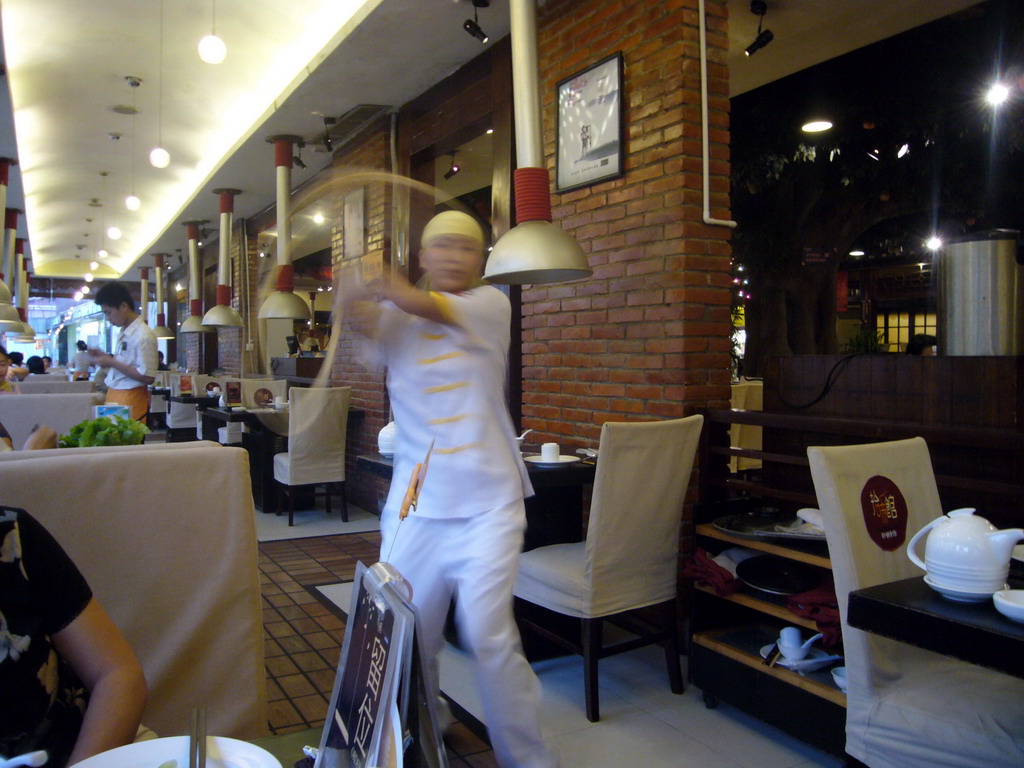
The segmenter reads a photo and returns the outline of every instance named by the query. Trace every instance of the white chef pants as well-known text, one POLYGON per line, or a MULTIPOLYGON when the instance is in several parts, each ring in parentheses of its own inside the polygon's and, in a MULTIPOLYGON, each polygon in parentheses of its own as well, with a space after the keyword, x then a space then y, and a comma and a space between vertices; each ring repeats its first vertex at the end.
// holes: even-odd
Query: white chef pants
POLYGON ((437 656, 443 641, 443 629, 451 598, 456 595, 456 617, 460 640, 474 656, 476 680, 482 699, 488 730, 497 762, 503 768, 552 768, 558 764, 542 742, 539 720, 540 684, 522 653, 520 637, 512 614, 512 594, 525 527, 525 512, 522 500, 469 518, 437 519, 420 517, 413 512, 399 526, 396 514, 385 514, 382 524, 382 560, 386 558, 413 587, 413 602, 418 611, 423 634, 420 639, 429 660, 429 685, 437 693, 437 656))

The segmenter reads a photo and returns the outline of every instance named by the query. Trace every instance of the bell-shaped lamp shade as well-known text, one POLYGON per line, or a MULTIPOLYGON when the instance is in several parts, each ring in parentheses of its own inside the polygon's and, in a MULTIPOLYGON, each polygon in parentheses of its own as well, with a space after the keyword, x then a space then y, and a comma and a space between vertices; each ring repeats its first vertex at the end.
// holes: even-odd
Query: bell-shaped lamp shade
POLYGON ((311 319, 310 309, 305 300, 293 292, 277 290, 270 294, 261 305, 258 315, 259 319, 290 319, 307 320, 311 319))
POLYGON ((10 289, 4 281, 0 280, 0 304, 5 303, 11 304, 13 301, 13 295, 10 289))
POLYGON ((519 224, 502 236, 494 246, 487 260, 484 277, 491 282, 507 284, 536 284, 571 281, 587 277, 592 274, 584 251, 574 238, 552 223, 545 221, 526 221, 519 224))
POLYGON ((153 332, 157 339, 171 339, 175 338, 175 334, 169 327, 162 325, 153 328, 153 332))
POLYGON ((190 315, 182 324, 180 328, 180 333, 199 333, 212 332, 214 328, 204 325, 201 318, 196 315, 190 315))
POLYGON ((5 302, 0 299, 0 332, 13 332, 21 329, 21 319, 17 309, 10 300, 5 302))
POLYGON ((243 323, 240 313, 232 307, 218 304, 210 308, 202 318, 202 323, 205 326, 220 327, 241 327, 243 323))

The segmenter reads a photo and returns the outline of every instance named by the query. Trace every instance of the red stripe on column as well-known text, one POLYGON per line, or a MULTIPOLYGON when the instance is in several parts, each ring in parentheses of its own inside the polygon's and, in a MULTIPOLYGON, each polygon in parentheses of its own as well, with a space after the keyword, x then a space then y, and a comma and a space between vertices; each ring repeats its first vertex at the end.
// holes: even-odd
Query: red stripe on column
POLYGON ((9 181, 9 177, 10 161, 5 158, 0 160, 0 184, 8 187, 9 181))
POLYGON ((192 240, 199 240, 199 225, 197 224, 190 223, 186 225, 187 231, 187 239, 192 240))
POLYGON ((231 300, 231 290, 230 286, 224 285, 217 285, 216 290, 216 298, 217 296, 216 304, 224 306, 230 306, 231 300))
POLYGON ((543 168, 526 167, 517 169, 514 173, 514 181, 516 201, 516 219, 517 223, 529 221, 552 221, 550 197, 548 186, 549 177, 547 169, 543 168))
POLYGON ((229 192, 221 192, 219 196, 220 213, 233 213, 233 205, 234 195, 229 192))
POLYGON ((293 158, 292 142, 286 139, 278 139, 274 141, 275 151, 275 166, 279 167, 283 166, 292 167, 292 156, 293 158))
POLYGON ((290 292, 294 290, 294 270, 293 265, 282 265, 277 267, 278 271, 276 277, 276 287, 277 291, 290 292))
POLYGON ((144 267, 140 269, 141 280, 145 280, 148 281, 149 277, 149 269, 144 267))
MULTIPOLYGON (((15 253, 18 254, 24 255, 25 243, 25 238, 15 238, 15 253)), ((26 268, 27 270, 27 263, 26 268)))
POLYGON ((190 299, 190 315, 200 317, 202 316, 202 299, 190 299))
POLYGON ((5 211, 5 227, 8 229, 17 229, 18 223, 18 216, 19 212, 17 209, 7 208, 5 211))

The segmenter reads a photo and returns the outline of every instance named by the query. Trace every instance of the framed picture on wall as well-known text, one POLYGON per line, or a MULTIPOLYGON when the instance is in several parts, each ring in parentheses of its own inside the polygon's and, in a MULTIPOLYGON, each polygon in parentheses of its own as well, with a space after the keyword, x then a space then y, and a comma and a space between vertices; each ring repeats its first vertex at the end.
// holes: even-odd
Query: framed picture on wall
POLYGON ((365 195, 365 188, 361 187, 346 194, 343 201, 343 255, 345 259, 361 257, 365 250, 364 199, 365 195))
POLYGON ((556 160, 556 191, 562 192, 621 176, 623 172, 622 154, 623 143, 622 83, 623 55, 619 52, 560 82, 556 86, 557 113, 556 160))

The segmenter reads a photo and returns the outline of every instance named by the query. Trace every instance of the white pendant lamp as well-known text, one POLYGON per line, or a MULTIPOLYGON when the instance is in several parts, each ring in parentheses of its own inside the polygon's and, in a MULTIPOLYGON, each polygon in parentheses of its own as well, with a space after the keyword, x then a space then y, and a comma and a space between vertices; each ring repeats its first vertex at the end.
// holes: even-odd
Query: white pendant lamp
POLYGON ((510 10, 516 150, 518 167, 514 174, 517 225, 499 239, 488 258, 484 277, 492 282, 511 284, 532 284, 562 282, 584 278, 592 275, 585 253, 574 238, 552 223, 548 176, 543 153, 539 87, 535 0, 510 0, 510 10))
MULTIPOLYGON (((14 254, 18 210, 14 209, 5 209, 5 226, 3 246, 3 274, 7 276, 11 286, 17 289, 19 275, 15 269, 14 254)), ((8 333, 19 333, 22 329, 21 318, 17 308, 14 304, 14 293, 7 285, 2 284, 7 291, 6 301, 0 295, 0 331, 8 333)))
POLYGON ((153 330, 157 339, 173 339, 175 336, 174 332, 166 325, 166 319, 164 297, 163 254, 155 256, 156 263, 155 268, 157 312, 157 325, 153 330))
POLYGON ((235 195, 241 194, 241 190, 229 188, 220 188, 213 191, 219 195, 220 209, 220 224, 217 297, 217 304, 207 311, 202 321, 204 325, 219 327, 241 327, 243 323, 240 313, 231 306, 231 288, 229 282, 233 204, 235 195))
POLYGON ((180 333, 189 333, 212 332, 214 329, 202 324, 202 300, 199 294, 198 246, 200 221, 185 222, 188 240, 189 292, 190 316, 181 324, 180 333))
POLYGON ((258 314, 259 319, 295 319, 308 321, 311 317, 309 307, 303 299, 294 293, 294 270, 291 259, 291 171, 293 159, 293 144, 302 142, 301 137, 292 135, 275 135, 266 140, 274 144, 275 154, 277 205, 277 257, 276 290, 263 301, 258 314))

